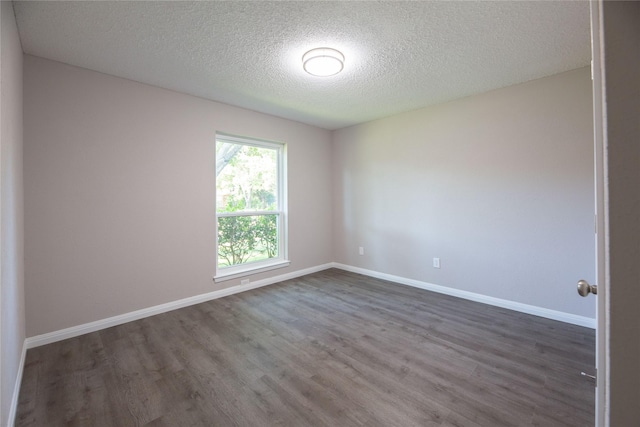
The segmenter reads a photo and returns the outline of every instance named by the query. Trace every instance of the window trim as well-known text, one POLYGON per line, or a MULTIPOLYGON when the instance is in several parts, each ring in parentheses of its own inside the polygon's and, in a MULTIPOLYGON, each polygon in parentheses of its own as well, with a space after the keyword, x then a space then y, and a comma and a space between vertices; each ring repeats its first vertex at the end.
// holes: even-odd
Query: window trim
MULTIPOLYGON (((276 154, 278 174, 277 180, 278 194, 276 210, 258 211, 218 212, 217 197, 215 204, 215 269, 216 273, 213 278, 215 282, 220 282, 289 266, 291 262, 288 258, 288 241, 287 182, 287 155, 287 145, 283 143, 262 140, 254 138, 247 138, 216 132, 215 143, 224 142, 277 150, 276 154), (220 268, 218 254, 218 218, 222 217, 243 216, 256 216, 259 215, 278 215, 278 257, 220 268)), ((217 176, 215 188, 217 192, 217 176)))
POLYGON ((226 272, 222 274, 218 274, 213 278, 216 283, 235 279, 268 271, 286 267, 290 265, 291 261, 287 259, 277 261, 276 263, 269 259, 269 263, 264 263, 259 262, 244 264, 237 266, 238 268, 235 272, 226 272), (249 264, 252 268, 246 268, 249 264), (238 267, 246 267, 243 269, 238 267), (260 264, 260 266, 253 264, 260 264))

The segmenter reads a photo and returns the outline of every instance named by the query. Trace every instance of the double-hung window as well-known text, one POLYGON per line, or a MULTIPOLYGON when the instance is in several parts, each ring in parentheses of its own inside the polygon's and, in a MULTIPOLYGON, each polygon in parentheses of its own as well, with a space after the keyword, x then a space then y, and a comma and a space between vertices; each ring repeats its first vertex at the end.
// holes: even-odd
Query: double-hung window
POLYGON ((216 208, 217 254, 216 281, 226 280, 285 266, 290 263, 287 259, 285 149, 283 144, 238 137, 217 133, 216 138, 216 208))

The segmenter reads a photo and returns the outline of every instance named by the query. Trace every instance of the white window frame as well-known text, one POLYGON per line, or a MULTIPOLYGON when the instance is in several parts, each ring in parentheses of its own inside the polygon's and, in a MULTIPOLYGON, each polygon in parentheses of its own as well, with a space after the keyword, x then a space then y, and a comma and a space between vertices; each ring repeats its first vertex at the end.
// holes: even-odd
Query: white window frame
MULTIPOLYGON (((286 144, 250 138, 240 137, 217 132, 215 141, 216 145, 218 141, 277 150, 276 154, 278 174, 277 184, 278 188, 277 209, 270 211, 243 211, 218 213, 216 198, 215 215, 215 262, 216 274, 213 279, 216 283, 289 266, 288 253, 287 189, 286 144), (278 215, 278 257, 260 261, 256 261, 235 266, 219 267, 218 258, 218 218, 222 217, 243 216, 254 216, 256 215, 278 215)), ((217 180, 214 188, 217 190, 217 180)))

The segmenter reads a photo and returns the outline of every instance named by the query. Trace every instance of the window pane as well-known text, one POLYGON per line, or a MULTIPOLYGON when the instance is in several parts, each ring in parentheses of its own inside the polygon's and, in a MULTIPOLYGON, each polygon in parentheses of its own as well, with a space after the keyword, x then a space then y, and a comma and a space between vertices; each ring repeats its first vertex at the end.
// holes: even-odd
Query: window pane
POLYGON ((278 258, 278 213, 268 215, 246 215, 222 217, 218 217, 218 267, 225 267, 274 258, 278 258))
POLYGON ((239 144, 217 140, 216 146, 217 166, 216 193, 216 199, 217 212, 259 211, 278 210, 278 174, 277 153, 276 149, 239 144))

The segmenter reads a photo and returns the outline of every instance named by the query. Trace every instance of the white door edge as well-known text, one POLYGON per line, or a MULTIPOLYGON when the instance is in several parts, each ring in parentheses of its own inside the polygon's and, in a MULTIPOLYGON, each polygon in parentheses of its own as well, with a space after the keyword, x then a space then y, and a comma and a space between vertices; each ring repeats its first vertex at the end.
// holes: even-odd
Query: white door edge
POLYGON ((608 383, 607 331, 608 319, 607 302, 609 289, 607 277, 608 255, 606 249, 606 241, 608 234, 607 207, 605 181, 607 176, 606 145, 604 134, 604 129, 606 125, 605 110, 606 94, 604 88, 604 81, 605 73, 602 54, 602 27, 601 16, 602 0, 590 0, 591 18, 592 72, 594 131, 594 173, 596 229, 595 243, 596 251, 596 277, 598 289, 596 315, 596 366, 597 370, 596 391, 595 426, 600 427, 609 427, 608 383))

